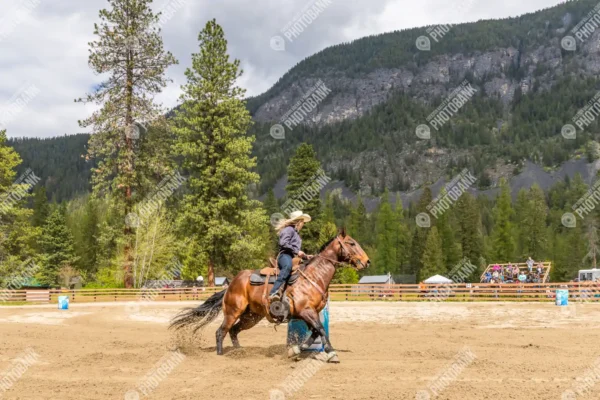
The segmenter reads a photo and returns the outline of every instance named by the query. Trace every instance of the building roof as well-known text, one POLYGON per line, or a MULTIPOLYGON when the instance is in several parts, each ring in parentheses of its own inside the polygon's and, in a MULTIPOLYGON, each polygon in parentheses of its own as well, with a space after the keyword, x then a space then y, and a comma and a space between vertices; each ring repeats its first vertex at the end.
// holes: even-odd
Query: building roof
POLYGON ((377 276, 364 276, 359 280, 359 284, 368 284, 387 283, 393 283, 393 279, 388 275, 379 275, 377 276))
POLYGON ((221 286, 225 284, 225 283, 229 283, 228 279, 225 277, 215 277, 215 285, 217 286, 221 286))

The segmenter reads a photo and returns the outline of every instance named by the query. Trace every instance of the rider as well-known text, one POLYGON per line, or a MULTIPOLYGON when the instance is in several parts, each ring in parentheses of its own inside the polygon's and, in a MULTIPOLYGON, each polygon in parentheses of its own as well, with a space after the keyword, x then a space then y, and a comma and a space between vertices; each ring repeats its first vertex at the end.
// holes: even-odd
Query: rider
POLYGON ((278 266, 281 271, 270 293, 269 302, 280 301, 285 287, 284 286, 291 274, 292 268, 292 259, 297 256, 303 259, 309 259, 310 257, 300 250, 302 241, 300 237, 299 232, 306 222, 311 221, 311 217, 301 211, 295 211, 290 214, 290 219, 280 221, 276 228, 278 232, 279 238, 278 243, 279 247, 278 266))

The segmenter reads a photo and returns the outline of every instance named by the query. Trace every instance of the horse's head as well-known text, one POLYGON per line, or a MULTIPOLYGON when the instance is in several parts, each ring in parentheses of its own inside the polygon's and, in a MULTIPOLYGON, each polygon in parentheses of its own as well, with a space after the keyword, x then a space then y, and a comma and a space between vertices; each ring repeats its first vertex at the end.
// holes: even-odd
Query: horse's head
POLYGON ((354 266, 358 271, 368 267, 371 264, 368 256, 357 241, 345 233, 345 228, 342 228, 338 234, 336 244, 338 257, 339 261, 349 263, 354 266))

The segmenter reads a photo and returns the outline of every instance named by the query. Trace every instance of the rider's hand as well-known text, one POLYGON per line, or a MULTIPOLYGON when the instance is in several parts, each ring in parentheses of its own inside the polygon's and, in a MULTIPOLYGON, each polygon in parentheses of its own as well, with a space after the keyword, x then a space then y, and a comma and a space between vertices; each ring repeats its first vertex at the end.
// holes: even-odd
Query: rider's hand
POLYGON ((302 258, 302 259, 306 258, 306 254, 304 252, 300 250, 298 253, 298 257, 302 258))
POLYGON ((306 255, 306 258, 309 260, 313 258, 315 256, 313 255, 306 255))

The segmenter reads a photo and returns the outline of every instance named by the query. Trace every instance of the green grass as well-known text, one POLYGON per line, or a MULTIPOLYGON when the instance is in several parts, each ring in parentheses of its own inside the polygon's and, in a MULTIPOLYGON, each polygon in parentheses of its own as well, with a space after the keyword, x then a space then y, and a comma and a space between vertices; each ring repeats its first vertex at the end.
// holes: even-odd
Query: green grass
POLYGON ((12 306, 29 305, 35 305, 36 303, 29 302, 25 301, 12 301, 10 302, 0 302, 0 306, 12 306))

